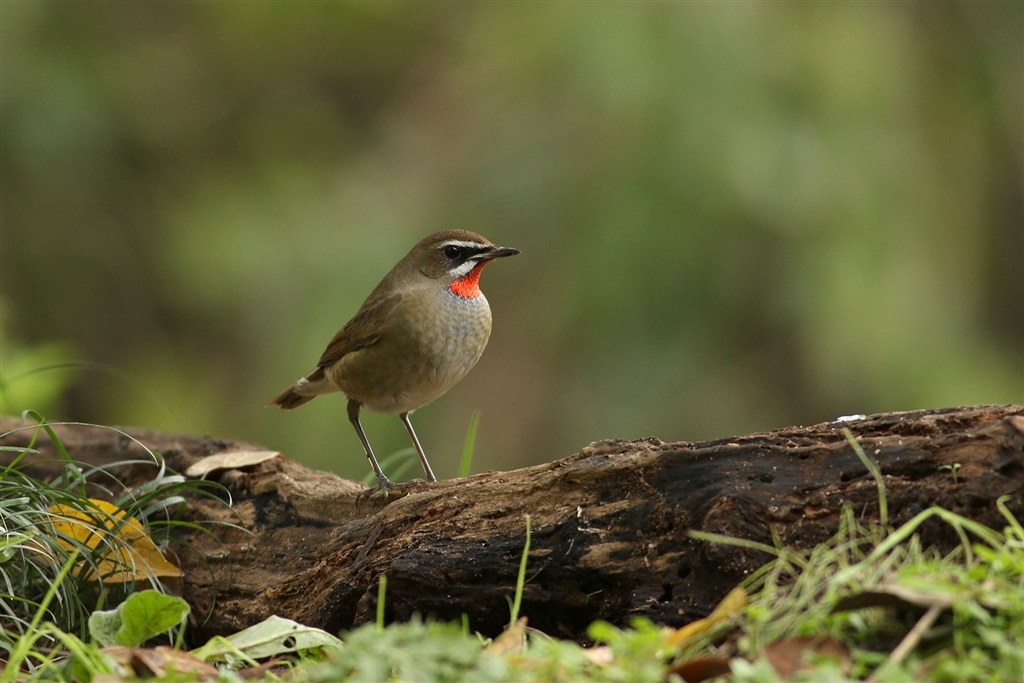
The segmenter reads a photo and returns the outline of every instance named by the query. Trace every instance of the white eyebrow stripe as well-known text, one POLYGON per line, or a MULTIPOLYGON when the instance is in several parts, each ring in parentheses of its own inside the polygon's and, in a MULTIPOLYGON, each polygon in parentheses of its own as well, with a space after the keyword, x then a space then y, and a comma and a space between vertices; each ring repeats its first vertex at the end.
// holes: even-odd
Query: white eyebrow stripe
POLYGON ((444 248, 450 246, 455 246, 473 249, 486 249, 488 246, 478 242, 458 240, 453 239, 441 243, 438 248, 444 248))

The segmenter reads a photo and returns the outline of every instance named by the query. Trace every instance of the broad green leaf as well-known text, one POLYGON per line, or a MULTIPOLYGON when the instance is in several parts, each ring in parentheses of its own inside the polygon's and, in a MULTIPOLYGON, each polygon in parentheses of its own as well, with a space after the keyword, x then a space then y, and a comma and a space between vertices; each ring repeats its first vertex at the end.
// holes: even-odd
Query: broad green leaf
POLYGON ((121 618, 119 609, 96 611, 91 614, 88 621, 89 632, 93 640, 103 646, 109 646, 117 644, 117 633, 121 625, 121 618))
POLYGON ((189 610, 188 604, 179 597, 165 595, 155 590, 145 590, 131 595, 114 610, 98 611, 92 614, 89 619, 89 632, 95 640, 105 646, 114 645, 137 647, 147 640, 166 631, 184 622, 189 610))

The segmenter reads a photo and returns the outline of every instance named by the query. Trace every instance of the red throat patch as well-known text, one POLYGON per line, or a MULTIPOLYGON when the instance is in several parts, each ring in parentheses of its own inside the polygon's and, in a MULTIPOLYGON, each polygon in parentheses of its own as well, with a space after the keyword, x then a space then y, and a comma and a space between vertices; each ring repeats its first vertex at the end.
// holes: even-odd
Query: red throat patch
POLYGON ((482 270, 491 261, 483 261, 476 266, 465 276, 455 281, 448 287, 449 291, 463 299, 471 299, 480 296, 479 280, 482 270))

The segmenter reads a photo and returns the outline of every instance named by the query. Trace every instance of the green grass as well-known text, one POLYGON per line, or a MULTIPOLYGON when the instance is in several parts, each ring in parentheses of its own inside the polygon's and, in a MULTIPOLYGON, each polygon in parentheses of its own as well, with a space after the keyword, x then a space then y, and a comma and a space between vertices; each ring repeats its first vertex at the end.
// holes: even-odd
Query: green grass
POLYGON ((1004 534, 996 532, 940 508, 930 508, 891 533, 858 524, 851 508, 845 508, 840 531, 831 541, 803 554, 784 550, 755 583, 757 589, 743 618, 737 652, 751 659, 771 644, 790 638, 826 636, 849 648, 849 668, 851 679, 908 680, 962 681, 1019 680, 1024 670, 1024 537, 1015 518, 1002 506, 1009 526, 1004 534), (921 545, 915 531, 929 519, 942 520, 963 540, 957 548, 944 556, 921 545), (939 620, 925 639, 911 632, 925 620, 934 621, 939 620))
POLYGON ((522 597, 525 585, 526 573, 531 542, 531 519, 530 515, 525 515, 525 535, 524 548, 521 556, 514 596, 511 602, 509 627, 512 628, 518 620, 521 607, 522 597))
POLYGON ((477 434, 480 417, 480 410, 475 410, 471 416, 467 431, 463 449, 461 454, 458 474, 459 478, 468 476, 471 472, 477 434))
MULTIPOLYGON (((828 542, 806 551, 759 545, 777 556, 746 583, 751 597, 731 618, 697 637, 677 642, 674 631, 637 618, 628 629, 597 622, 588 630, 597 647, 588 648, 533 633, 518 647, 496 649, 456 625, 417 620, 384 628, 370 624, 343 635, 347 645, 323 663, 295 670, 292 680, 313 682, 335 680, 369 682, 400 681, 628 681, 660 683, 669 671, 698 657, 719 657, 732 669, 725 680, 746 683, 845 681, 1019 682, 1024 674, 1024 531, 1002 501, 997 502, 1007 522, 1004 531, 995 531, 940 508, 928 509, 897 529, 859 523, 851 507, 844 507, 840 529, 828 542), (946 555, 923 547, 915 533, 928 519, 945 523, 962 544, 946 555), (806 642, 798 639, 818 639, 819 646, 796 647, 796 658, 807 657, 806 669, 790 676, 779 675, 764 655, 787 644, 806 642)), ((520 601, 527 568, 521 565, 513 605, 520 601)), ((749 548, 749 542, 715 538, 749 548)))
MULTIPOLYGON (((380 577, 376 621, 345 633, 340 647, 326 634, 311 634, 311 647, 298 655, 289 651, 287 669, 252 671, 258 678, 298 682, 357 681, 362 683, 467 681, 471 683, 557 681, 663 683, 702 657, 727 668, 724 680, 742 683, 845 681, 966 683, 987 681, 1018 683, 1024 679, 1024 529, 1002 500, 995 501, 1005 520, 1004 529, 991 529, 941 508, 929 508, 899 527, 890 527, 884 483, 880 472, 850 436, 851 443, 878 484, 879 523, 864 524, 849 505, 842 510, 838 532, 824 544, 804 550, 695 532, 691 535, 706 542, 728 543, 771 553, 775 558, 744 582, 750 597, 692 632, 665 628, 641 618, 624 628, 599 621, 587 631, 596 645, 589 648, 524 629, 517 619, 529 573, 530 519, 524 523, 524 547, 510 605, 510 627, 492 642, 473 633, 470 624, 421 620, 385 625, 386 576, 380 577), (924 523, 944 525, 958 545, 944 554, 923 546, 917 533, 924 523), (789 647, 789 659, 805 667, 797 673, 781 676, 767 656, 789 647)), ((73 583, 74 553, 67 553, 44 594, 23 605, 22 629, 9 645, 17 661, 33 662, 36 668, 25 680, 60 680, 72 670, 58 667, 60 653, 71 653, 77 679, 118 669, 88 636, 49 624, 65 584, 73 583)), ((193 655, 226 666, 219 680, 240 680, 230 666, 251 668, 256 657, 237 640, 233 654, 225 659, 219 643, 208 644, 193 655)), ((70 472, 62 479, 61 496, 80 490, 81 478, 70 472)), ((151 509, 166 515, 170 507, 153 499, 135 504, 139 514, 151 509)), ((23 526, 15 538, 37 538, 39 532, 23 526)), ((71 621, 78 623, 87 608, 81 599, 71 621)), ((133 498, 140 502, 160 486, 149 486, 133 498)), ((196 679, 178 674, 153 681, 188 681, 196 679)), ((0 559, 12 557, 5 547, 0 548, 0 559)))
MULTIPOLYGON (((168 547, 175 532, 207 528, 178 518, 188 494, 213 497, 224 488, 211 482, 188 480, 167 470, 162 456, 147 449, 148 458, 94 466, 75 462, 51 426, 37 414, 28 413, 41 424, 30 426, 34 434, 26 448, 4 448, 14 454, 9 465, 0 467, 0 656, 11 660, 16 649, 24 647, 24 638, 31 638, 36 651, 44 651, 71 642, 64 638, 87 639, 89 617, 94 611, 122 601, 137 588, 136 583, 163 591, 160 569, 149 561, 164 559, 147 551, 168 547), (60 474, 50 481, 40 481, 27 474, 27 466, 39 463, 40 453, 34 446, 43 432, 48 434, 59 454, 60 474), (136 470, 148 467, 149 479, 131 488, 118 481, 117 471, 129 466, 136 470)), ((28 664, 40 657, 27 657, 28 664)))

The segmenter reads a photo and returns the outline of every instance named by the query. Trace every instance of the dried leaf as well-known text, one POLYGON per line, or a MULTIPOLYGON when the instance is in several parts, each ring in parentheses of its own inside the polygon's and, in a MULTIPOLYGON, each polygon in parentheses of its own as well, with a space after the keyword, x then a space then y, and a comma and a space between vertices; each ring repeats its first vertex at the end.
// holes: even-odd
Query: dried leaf
POLYGON ((121 670, 123 675, 133 678, 142 678, 163 677, 172 672, 180 674, 191 674, 198 677, 190 680, 216 680, 219 675, 218 669, 214 666, 206 663, 187 652, 166 646, 159 646, 155 648, 138 648, 118 646, 103 647, 102 652, 112 658, 121 670))
POLYGON ((729 658, 717 656, 698 656, 676 663, 668 670, 667 674, 675 674, 681 678, 687 683, 697 683, 730 673, 729 658))
POLYGON ((500 655, 518 653, 522 651, 525 645, 525 637, 527 618, 521 617, 498 636, 486 649, 485 651, 500 655))
POLYGON ((193 478, 201 478, 216 470, 227 469, 239 469, 259 464, 268 460, 281 457, 281 453, 276 451, 235 451, 215 454, 203 458, 194 463, 185 471, 185 476, 193 478))
POLYGON ((948 591, 940 589, 914 588, 894 583, 882 586, 874 590, 864 591, 839 599, 831 611, 836 612, 876 607, 895 608, 903 608, 912 607, 929 608, 935 606, 948 609, 953 603, 956 597, 948 591))
POLYGON ((590 648, 584 651, 585 657, 591 662, 599 666, 609 666, 613 664, 614 660, 614 655, 610 647, 606 646, 599 646, 590 648))
POLYGON ((101 549, 95 567, 90 567, 86 575, 88 579, 122 583, 159 577, 177 577, 182 575, 180 568, 168 562, 137 519, 126 515, 125 511, 106 501, 95 499, 87 499, 96 510, 86 510, 62 504, 51 505, 47 511, 52 515, 51 524, 61 546, 70 552, 81 544, 92 550, 101 549))
POLYGON ((814 667, 814 659, 825 658, 837 659, 847 667, 850 662, 850 654, 845 646, 829 637, 798 637, 775 642, 765 648, 763 655, 783 680, 793 678, 796 674, 814 667))
POLYGON ((727 620, 746 605, 747 593, 741 586, 732 590, 715 608, 708 617, 690 623, 670 633, 667 639, 668 644, 675 647, 681 647, 687 645, 704 636, 714 627, 727 620))

